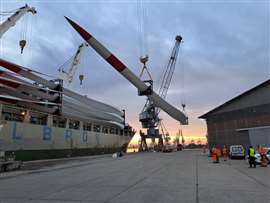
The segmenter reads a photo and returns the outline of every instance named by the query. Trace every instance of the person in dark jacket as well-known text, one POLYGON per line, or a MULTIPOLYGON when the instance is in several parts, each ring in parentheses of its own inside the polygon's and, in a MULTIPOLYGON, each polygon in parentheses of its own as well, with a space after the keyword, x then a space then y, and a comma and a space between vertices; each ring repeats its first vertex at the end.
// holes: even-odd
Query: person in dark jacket
POLYGON ((252 168, 252 165, 255 169, 256 168, 255 157, 255 149, 252 147, 254 146, 250 146, 248 150, 248 154, 249 158, 248 156, 250 168, 252 168))

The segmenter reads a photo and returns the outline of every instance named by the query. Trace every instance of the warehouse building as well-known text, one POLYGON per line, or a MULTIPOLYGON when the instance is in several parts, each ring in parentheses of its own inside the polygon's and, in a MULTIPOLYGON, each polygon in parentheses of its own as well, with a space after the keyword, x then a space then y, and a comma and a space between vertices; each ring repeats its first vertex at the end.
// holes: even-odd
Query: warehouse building
POLYGON ((270 79, 251 89, 232 99, 201 116, 199 118, 206 120, 207 126, 207 136, 209 147, 211 147, 214 145, 218 146, 222 146, 225 144, 228 146, 236 144, 240 144, 247 148, 250 144, 251 145, 255 146, 259 144, 266 147, 270 147, 270 79))

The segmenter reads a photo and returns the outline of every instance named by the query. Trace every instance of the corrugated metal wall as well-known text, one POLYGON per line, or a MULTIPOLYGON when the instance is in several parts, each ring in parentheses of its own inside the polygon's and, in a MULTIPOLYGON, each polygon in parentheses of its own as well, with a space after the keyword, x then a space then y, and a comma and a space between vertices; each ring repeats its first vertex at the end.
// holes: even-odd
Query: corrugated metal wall
POLYGON ((261 145, 265 147, 270 147, 270 126, 266 128, 249 129, 248 132, 249 132, 250 144, 254 147, 258 145, 261 145))

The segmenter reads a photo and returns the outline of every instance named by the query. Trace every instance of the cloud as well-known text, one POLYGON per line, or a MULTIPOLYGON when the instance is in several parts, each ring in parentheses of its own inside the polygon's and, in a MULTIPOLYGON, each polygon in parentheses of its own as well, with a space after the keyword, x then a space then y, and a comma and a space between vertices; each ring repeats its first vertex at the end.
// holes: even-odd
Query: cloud
MULTIPOLYGON (((150 58, 148 66, 155 81, 155 86, 158 90, 161 75, 168 60, 174 41, 175 36, 179 34, 183 37, 184 42, 181 46, 178 60, 167 99, 171 103, 180 107, 182 102, 186 103, 191 125, 184 128, 184 133, 191 135, 204 135, 206 131, 204 122, 197 119, 198 116, 265 80, 270 77, 269 46, 270 24, 269 1, 239 1, 200 3, 196 1, 189 3, 185 1, 173 1, 173 3, 166 3, 162 1, 146 1, 145 6, 147 10, 146 26, 146 41, 150 58)), ((125 1, 99 1, 78 1, 74 3, 70 1, 30 1, 32 5, 36 7, 38 13, 33 19, 31 38, 25 49, 25 55, 19 54, 18 41, 20 34, 20 26, 16 26, 6 33, 2 39, 2 46, 1 57, 6 58, 14 62, 31 67, 48 74, 57 75, 57 68, 73 55, 82 40, 79 36, 68 24, 62 16, 66 15, 75 20, 84 27, 117 56, 135 73, 139 74, 142 66, 139 62, 140 50, 138 27, 138 13, 136 1, 129 3, 125 1)), ((74 88, 84 94, 127 110, 127 117, 133 125, 139 128, 138 115, 144 104, 145 98, 136 96, 137 90, 89 47, 84 54, 83 65, 76 75, 74 88), (78 74, 85 74, 85 80, 83 86, 79 86, 78 74)), ((176 132, 179 127, 178 122, 174 121, 163 112, 162 117, 171 132, 176 132)), ((9 10, 22 6, 21 2, 2 1, 3 8, 9 10)))

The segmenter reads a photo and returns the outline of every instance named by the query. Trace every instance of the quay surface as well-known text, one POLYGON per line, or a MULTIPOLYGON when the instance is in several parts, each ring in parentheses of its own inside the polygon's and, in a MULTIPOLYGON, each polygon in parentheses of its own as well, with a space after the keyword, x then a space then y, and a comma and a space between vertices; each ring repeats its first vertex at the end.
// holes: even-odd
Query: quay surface
POLYGON ((100 158, 88 158, 79 159, 41 169, 11 172, 0 174, 0 202, 67 202, 110 203, 173 203, 177 202, 190 203, 209 203, 213 202, 236 203, 247 203, 255 202, 266 203, 270 202, 270 165, 266 168, 258 167, 255 169, 249 169, 246 160, 230 160, 224 163, 222 159, 220 164, 213 164, 208 156, 202 154, 201 150, 186 150, 181 152, 165 153, 140 153, 129 155, 114 160, 111 156, 104 156, 100 158))

